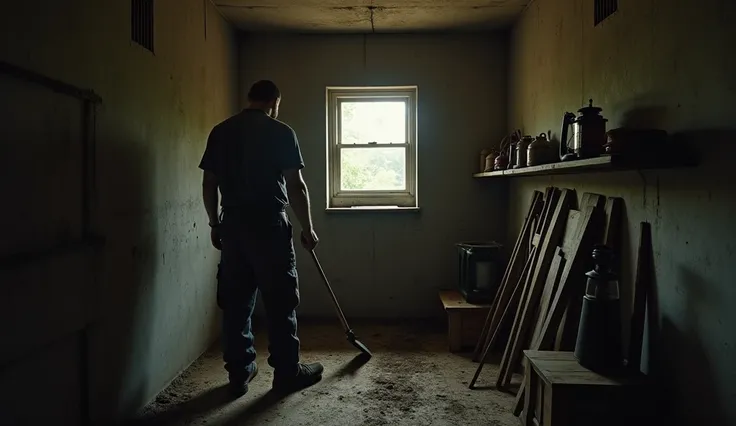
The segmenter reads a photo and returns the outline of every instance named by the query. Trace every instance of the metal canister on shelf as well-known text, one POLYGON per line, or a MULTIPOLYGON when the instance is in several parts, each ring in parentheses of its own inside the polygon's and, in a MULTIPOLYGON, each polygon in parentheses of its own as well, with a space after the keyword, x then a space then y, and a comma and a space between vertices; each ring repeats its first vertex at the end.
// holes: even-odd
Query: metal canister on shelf
POLYGON ((527 166, 527 154, 528 148, 531 143, 534 139, 531 135, 524 135, 521 139, 516 145, 516 152, 514 168, 519 168, 527 166))
POLYGON ((491 150, 485 158, 484 172, 489 172, 494 170, 495 165, 495 161, 499 154, 495 150, 491 150))
POLYGON ((504 152, 502 152, 495 158, 494 163, 494 170, 498 171, 501 170, 506 170, 509 165, 509 159, 508 155, 504 152))
POLYGON ((516 153, 517 147, 518 142, 510 142, 509 145, 508 161, 507 166, 506 168, 509 169, 516 168, 517 161, 517 157, 516 153))
POLYGON ((557 161, 557 148, 548 136, 552 132, 548 132, 548 134, 540 133, 528 147, 527 160, 527 166, 533 166, 551 163, 557 161))
POLYGON ((491 150, 486 148, 481 151, 480 156, 480 163, 479 172, 484 172, 486 168, 486 158, 491 151, 491 150))

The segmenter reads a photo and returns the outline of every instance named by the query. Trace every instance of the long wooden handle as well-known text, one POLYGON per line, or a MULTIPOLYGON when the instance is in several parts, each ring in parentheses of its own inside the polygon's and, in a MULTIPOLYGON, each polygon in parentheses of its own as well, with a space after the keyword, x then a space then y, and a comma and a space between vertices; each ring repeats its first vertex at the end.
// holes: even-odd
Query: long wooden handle
POLYGON ((342 325, 346 332, 350 331, 350 328, 345 317, 343 312, 340 307, 337 299, 330 285, 327 277, 317 257, 315 252, 311 249, 310 253, 313 260, 325 284, 334 304, 335 308, 337 312, 342 325))

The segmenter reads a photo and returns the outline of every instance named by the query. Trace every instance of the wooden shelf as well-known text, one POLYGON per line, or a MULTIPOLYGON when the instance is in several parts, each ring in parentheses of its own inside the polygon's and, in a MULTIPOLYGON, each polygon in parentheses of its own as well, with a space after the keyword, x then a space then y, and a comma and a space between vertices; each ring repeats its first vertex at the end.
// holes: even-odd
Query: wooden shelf
POLYGON ((680 167, 691 167, 696 165, 696 161, 688 157, 664 155, 650 159, 633 161, 632 159, 614 155, 605 155, 594 158, 554 163, 513 169, 479 173, 472 175, 476 178, 505 177, 515 177, 568 174, 579 174, 593 172, 616 171, 673 168, 680 167))

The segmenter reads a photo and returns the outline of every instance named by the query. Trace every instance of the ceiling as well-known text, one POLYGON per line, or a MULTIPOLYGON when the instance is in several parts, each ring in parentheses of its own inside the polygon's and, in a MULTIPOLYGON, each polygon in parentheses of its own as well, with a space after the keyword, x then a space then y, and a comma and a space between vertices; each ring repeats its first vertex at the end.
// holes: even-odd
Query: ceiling
POLYGON ((227 19, 242 30, 259 32, 264 31, 318 33, 377 33, 457 31, 476 31, 508 28, 531 0, 212 0, 227 19))

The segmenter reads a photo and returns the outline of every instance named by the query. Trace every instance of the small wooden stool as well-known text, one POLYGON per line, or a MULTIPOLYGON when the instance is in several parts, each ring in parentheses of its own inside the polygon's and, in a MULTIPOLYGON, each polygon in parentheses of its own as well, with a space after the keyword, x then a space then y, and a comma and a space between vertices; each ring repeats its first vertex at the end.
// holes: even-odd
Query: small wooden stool
POLYGON ((488 313, 490 309, 490 305, 481 305, 471 304, 465 301, 459 291, 449 290, 442 290, 439 295, 448 317, 448 332, 449 348, 450 352, 459 352, 468 347, 475 347, 488 313))
POLYGON ((524 350, 524 356, 528 359, 524 408, 520 418, 523 426, 587 426, 640 425, 651 424, 652 404, 653 400, 652 389, 643 375, 611 378, 602 376, 579 365, 572 352, 540 351, 524 350))

